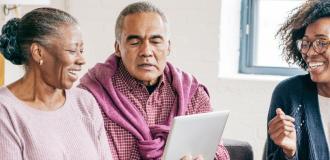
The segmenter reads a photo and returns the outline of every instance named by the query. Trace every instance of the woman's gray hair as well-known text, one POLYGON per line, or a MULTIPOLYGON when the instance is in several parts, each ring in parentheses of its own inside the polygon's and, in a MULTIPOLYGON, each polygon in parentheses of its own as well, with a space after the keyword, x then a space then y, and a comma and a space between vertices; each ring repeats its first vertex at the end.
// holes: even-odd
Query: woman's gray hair
POLYGON ((63 25, 74 25, 78 24, 77 20, 69 14, 61 10, 53 8, 38 8, 31 11, 26 14, 21 18, 14 18, 8 21, 2 28, 0 39, 0 51, 4 56, 8 60, 14 64, 21 65, 28 65, 29 61, 30 51, 30 47, 32 43, 37 43, 45 47, 49 47, 49 39, 52 37, 59 37, 63 36, 59 32, 59 27, 63 25))
POLYGON ((149 2, 141 1, 143 2, 138 2, 131 4, 127 6, 122 10, 117 18, 116 22, 115 31, 116 40, 120 40, 121 36, 124 18, 128 15, 139 13, 145 13, 150 12, 157 13, 162 19, 165 25, 167 31, 167 33, 169 29, 168 25, 168 21, 164 13, 158 8, 149 2))

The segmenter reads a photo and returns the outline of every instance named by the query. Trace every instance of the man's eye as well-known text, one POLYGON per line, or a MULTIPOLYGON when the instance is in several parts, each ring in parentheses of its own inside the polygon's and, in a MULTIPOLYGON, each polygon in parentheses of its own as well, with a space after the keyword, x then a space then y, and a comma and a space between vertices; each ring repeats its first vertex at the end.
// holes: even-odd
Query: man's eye
POLYGON ((152 42, 152 43, 157 44, 162 43, 162 41, 158 40, 159 41, 155 40, 153 41, 152 42))
POLYGON ((139 45, 140 43, 140 41, 136 40, 132 40, 128 43, 131 45, 139 45))
POLYGON ((156 39, 152 39, 151 42, 155 44, 158 44, 163 42, 164 41, 160 38, 154 38, 156 39))
POLYGON ((131 45, 138 45, 140 43, 138 42, 134 42, 136 43, 131 43, 131 45))

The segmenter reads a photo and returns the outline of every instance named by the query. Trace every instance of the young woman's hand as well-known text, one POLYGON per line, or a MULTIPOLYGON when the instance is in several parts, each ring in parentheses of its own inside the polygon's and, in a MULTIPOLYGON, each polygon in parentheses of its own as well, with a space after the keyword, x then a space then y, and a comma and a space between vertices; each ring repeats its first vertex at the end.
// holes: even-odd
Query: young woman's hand
POLYGON ((276 115, 268 124, 268 133, 270 137, 274 142, 274 143, 282 148, 287 157, 291 158, 295 155, 296 151, 296 132, 294 123, 295 119, 289 115, 285 115, 281 108, 277 108, 276 111, 276 115))

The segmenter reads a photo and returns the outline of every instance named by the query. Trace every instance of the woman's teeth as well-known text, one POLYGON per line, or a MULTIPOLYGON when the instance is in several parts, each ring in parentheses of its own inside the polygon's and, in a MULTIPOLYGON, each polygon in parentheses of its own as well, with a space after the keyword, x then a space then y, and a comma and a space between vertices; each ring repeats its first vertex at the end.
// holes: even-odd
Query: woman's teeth
POLYGON ((309 65, 310 68, 316 68, 324 64, 324 62, 310 62, 309 65))
POLYGON ((69 71, 69 75, 70 74, 74 76, 76 76, 78 71, 74 71, 73 70, 69 71))

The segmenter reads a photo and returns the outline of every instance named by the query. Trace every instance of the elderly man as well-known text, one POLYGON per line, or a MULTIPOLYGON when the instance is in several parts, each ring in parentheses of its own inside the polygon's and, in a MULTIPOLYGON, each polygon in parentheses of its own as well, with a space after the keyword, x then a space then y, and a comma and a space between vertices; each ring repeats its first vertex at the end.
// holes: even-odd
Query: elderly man
MULTIPOLYGON (((160 159, 163 153, 164 147, 170 126, 175 116, 207 112, 211 111, 210 101, 206 88, 202 85, 192 76, 175 68, 173 65, 167 62, 167 57, 170 52, 170 46, 168 22, 165 16, 158 8, 147 2, 138 2, 127 6, 120 14, 117 20, 115 31, 116 36, 115 49, 115 53, 108 58, 105 63, 98 64, 89 71, 81 80, 80 87, 84 88, 92 93, 100 105, 103 115, 113 158, 123 160, 148 159, 160 159)), ((215 159, 229 159, 229 155, 224 146, 220 144, 215 159)))

